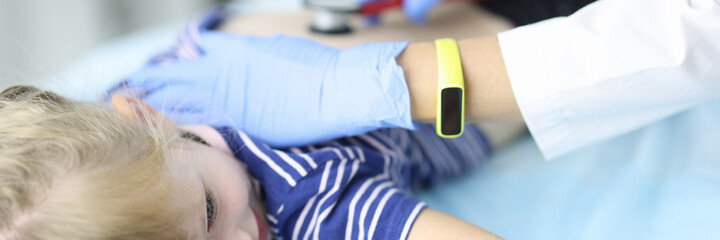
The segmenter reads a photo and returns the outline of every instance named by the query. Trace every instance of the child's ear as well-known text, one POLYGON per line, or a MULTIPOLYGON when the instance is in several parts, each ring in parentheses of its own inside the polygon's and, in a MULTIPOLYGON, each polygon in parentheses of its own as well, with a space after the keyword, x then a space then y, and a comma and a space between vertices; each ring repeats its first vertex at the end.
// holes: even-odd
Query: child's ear
POLYGON ((124 118, 131 121, 136 121, 145 124, 156 124, 156 126, 174 126, 171 120, 151 106, 143 101, 136 98, 116 94, 112 98, 112 103, 117 112, 124 118))

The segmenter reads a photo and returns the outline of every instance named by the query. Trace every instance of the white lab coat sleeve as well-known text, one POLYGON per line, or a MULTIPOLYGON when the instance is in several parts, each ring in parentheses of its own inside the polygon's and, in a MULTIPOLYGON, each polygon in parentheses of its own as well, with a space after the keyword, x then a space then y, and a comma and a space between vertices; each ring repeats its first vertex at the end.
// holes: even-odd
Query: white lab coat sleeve
POLYGON ((500 46, 515 96, 522 114, 530 131, 546 159, 551 159, 591 143, 625 133, 697 105, 720 97, 720 0, 601 0, 585 7, 569 17, 560 17, 503 32, 498 35, 500 46))

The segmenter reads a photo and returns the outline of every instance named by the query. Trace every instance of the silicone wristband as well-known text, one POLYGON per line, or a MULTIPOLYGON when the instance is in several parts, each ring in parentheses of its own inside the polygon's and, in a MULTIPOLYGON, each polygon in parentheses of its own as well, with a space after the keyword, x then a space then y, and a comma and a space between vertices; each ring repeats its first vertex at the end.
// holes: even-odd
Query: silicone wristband
POLYGON ((438 93, 436 123, 436 131, 439 136, 446 138, 453 138, 462 135, 463 131, 465 112, 464 82, 458 46, 454 39, 439 39, 435 41, 437 55, 438 69, 438 93))

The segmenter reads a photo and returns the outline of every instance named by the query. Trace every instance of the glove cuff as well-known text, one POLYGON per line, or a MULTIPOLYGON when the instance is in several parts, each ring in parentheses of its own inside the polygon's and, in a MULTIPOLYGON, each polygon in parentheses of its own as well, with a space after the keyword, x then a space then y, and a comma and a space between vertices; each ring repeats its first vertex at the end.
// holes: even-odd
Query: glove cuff
MULTIPOLYGON (((379 43, 367 44, 343 50, 340 54, 338 61, 343 63, 337 65, 349 67, 336 70, 346 74, 351 74, 355 76, 340 79, 357 79, 347 87, 356 87, 364 91, 357 91, 361 94, 353 106, 347 106, 357 109, 354 121, 356 127, 349 128, 348 136, 360 134, 380 128, 388 128, 399 127, 414 130, 412 119, 409 90, 405 80, 404 69, 397 64, 396 57, 408 46, 408 42, 383 42, 379 43), (357 62, 362 60, 361 64, 349 64, 345 61, 357 62)), ((351 88, 348 92, 354 92, 351 88)))

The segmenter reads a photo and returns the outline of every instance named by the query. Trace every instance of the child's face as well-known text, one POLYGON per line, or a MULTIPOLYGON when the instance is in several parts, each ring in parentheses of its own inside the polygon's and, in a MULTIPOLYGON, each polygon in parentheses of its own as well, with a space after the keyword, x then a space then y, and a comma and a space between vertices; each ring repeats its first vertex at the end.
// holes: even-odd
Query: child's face
MULTIPOLYGON (((170 149, 168 153, 168 161, 176 186, 182 186, 174 199, 181 206, 186 206, 190 208, 190 216, 184 222, 182 227, 192 236, 199 236, 203 239, 258 239, 261 235, 258 226, 264 226, 263 221, 258 221, 250 205, 251 190, 248 173, 231 154, 216 147, 211 147, 189 139, 182 139, 188 143, 170 149)), ((136 120, 150 118, 163 122, 166 127, 165 131, 177 131, 181 134, 186 131, 180 129, 164 116, 143 102, 137 99, 117 95, 113 97, 113 104, 120 115, 129 120, 136 120), (144 109, 149 111, 142 111, 137 109, 144 109)), ((195 135, 203 136, 197 133, 195 135)))
MULTIPOLYGON (((186 222, 187 230, 204 239, 258 239, 259 234, 257 221, 249 203, 251 191, 247 173, 235 158, 227 153, 215 148, 193 142, 186 145, 187 147, 172 149, 169 158, 178 184, 189 187, 175 199, 185 206, 191 206, 191 216, 186 222)), ((193 141, 188 139, 184 141, 193 141)))

